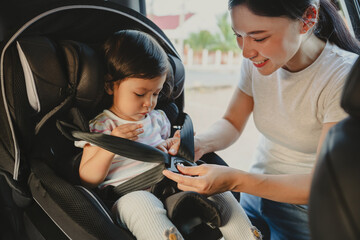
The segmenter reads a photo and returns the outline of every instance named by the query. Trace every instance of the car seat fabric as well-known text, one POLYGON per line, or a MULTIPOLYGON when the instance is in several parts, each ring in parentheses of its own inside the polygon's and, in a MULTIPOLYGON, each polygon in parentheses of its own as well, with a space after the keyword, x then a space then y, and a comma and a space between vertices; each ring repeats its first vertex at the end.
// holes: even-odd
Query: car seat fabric
POLYGON ((354 65, 345 84, 342 95, 341 105, 349 115, 349 117, 341 121, 330 129, 322 148, 314 174, 309 201, 309 219, 312 239, 360 239, 360 188, 358 187, 360 183, 360 153, 359 149, 360 143, 360 57, 354 65))
MULTIPOLYGON (((92 50, 85 45, 74 41, 59 41, 55 42, 45 37, 29 37, 18 41, 16 46, 20 56, 20 62, 24 70, 24 80, 27 91, 27 99, 35 115, 39 115, 33 120, 38 123, 34 126, 35 131, 31 136, 36 139, 36 146, 33 146, 34 150, 29 153, 32 172, 28 181, 33 198, 51 215, 60 216, 59 224, 64 232, 68 233, 84 232, 83 228, 73 228, 74 223, 81 224, 85 229, 92 228, 94 232, 88 231, 92 235, 101 232, 103 237, 107 225, 112 222, 101 201, 96 201, 94 209, 92 199, 96 199, 92 193, 88 194, 84 188, 77 187, 84 190, 79 193, 70 183, 79 183, 76 162, 79 162, 80 155, 73 151, 67 151, 71 149, 72 140, 67 143, 54 127, 55 120, 60 119, 74 123, 85 132, 88 122, 82 112, 90 113, 100 100, 104 88, 101 80, 104 73, 99 70, 100 62, 96 61, 97 57, 92 50), (55 65, 51 66, 51 71, 41 71, 40 66, 52 64, 46 57, 56 59, 55 65), (107 221, 101 220, 102 224, 93 220, 98 215, 103 215, 107 221), (54 85, 49 81, 55 78, 54 85), (49 91, 47 85, 51 85, 49 91), (86 215, 80 214, 86 211, 86 215), (51 76, 56 73, 56 77, 51 76), (87 220, 83 219, 85 215, 87 220)), ((190 121, 191 132, 182 132, 193 137, 192 126, 190 121)), ((183 150, 193 160, 193 152, 187 153, 188 149, 183 150)), ((111 237, 113 231, 109 231, 111 237)), ((102 137, 112 137, 106 135, 102 137)), ((144 154, 149 158, 148 154, 144 154)))
MULTIPOLYGON (((32 102, 34 119, 32 121, 37 123, 34 127, 34 132, 32 133, 33 128, 29 128, 26 132, 30 137, 30 141, 38 134, 47 121, 65 111, 73 112, 75 108, 82 108, 84 112, 91 113, 93 110, 93 106, 99 102, 103 92, 103 82, 101 81, 103 73, 99 59, 92 49, 85 45, 71 41, 62 41, 56 43, 45 37, 32 37, 17 41, 17 48, 20 54, 21 63, 24 70, 24 79, 29 102, 32 102)), ((39 151, 49 148, 57 156, 57 143, 52 141, 47 134, 42 134, 43 138, 37 138, 38 142, 35 147, 39 151), (43 146, 40 142, 50 144, 43 146)), ((34 148, 34 144, 29 142, 24 145, 34 148)), ((87 126, 83 124, 81 127, 87 126)), ((31 122, 31 119, 26 120, 31 122)))
POLYGON ((25 225, 30 225, 28 219, 40 219, 41 224, 36 224, 39 231, 28 231, 34 236, 41 235, 46 239, 133 239, 131 233, 113 224, 106 206, 92 191, 79 186, 78 167, 82 150, 74 147, 72 143, 56 129, 56 120, 60 119, 73 124, 83 131, 88 131, 88 119, 92 118, 98 110, 96 106, 106 104, 106 97, 101 98, 103 89, 102 82, 97 80, 102 74, 102 66, 97 59, 99 56, 98 47, 107 36, 117 30, 124 29, 138 29, 149 33, 156 38, 168 54, 175 80, 172 95, 173 104, 168 104, 168 99, 160 99, 157 107, 164 109, 173 125, 181 125, 184 119, 178 115, 183 109, 184 68, 179 57, 171 43, 158 27, 142 15, 123 7, 107 2, 75 0, 71 4, 59 3, 44 4, 41 9, 31 10, 20 19, 26 23, 13 23, 18 27, 6 33, 2 43, 1 68, 1 91, 0 120, 2 125, 0 151, 0 175, 6 179, 17 206, 24 211, 25 225), (52 227, 48 222, 55 222, 52 227))
POLYGON ((1 114, 0 118, 2 126, 4 126, 0 132, 2 142, 0 154, 4 157, 0 159, 0 168, 8 181, 15 185, 19 181, 28 175, 27 171, 26 161, 20 160, 19 141, 23 137, 16 137, 17 131, 13 125, 13 118, 20 129, 24 126, 27 129, 32 127, 27 125, 27 121, 22 121, 21 116, 21 112, 15 119, 15 113, 19 111, 25 112, 22 116, 29 116, 26 112, 31 110, 29 104, 24 101, 24 105, 20 110, 14 107, 14 101, 20 101, 18 97, 26 97, 23 90, 19 95, 17 90, 26 87, 21 84, 16 86, 17 82, 11 80, 23 77, 23 73, 18 71, 12 71, 19 68, 21 64, 19 58, 17 50, 9 47, 19 38, 23 38, 27 36, 47 36, 57 40, 70 39, 74 41, 85 42, 91 47, 98 46, 112 33, 118 30, 125 29, 137 29, 148 33, 158 40, 168 54, 175 56, 170 62, 176 67, 176 74, 182 77, 181 81, 175 82, 173 97, 176 98, 175 103, 181 112, 183 109, 183 99, 184 71, 183 66, 176 51, 171 43, 162 31, 152 22, 140 13, 109 1, 101 2, 94 0, 74 0, 69 3, 58 1, 44 2, 40 4, 29 4, 21 17, 16 18, 6 23, 8 27, 5 32, 2 28, 2 43, 0 46, 2 50, 1 59, 1 79, 2 89, 1 94, 3 101, 0 108, 1 114))
POLYGON ((120 236, 125 239, 132 239, 131 235, 125 230, 115 226, 109 214, 101 201, 92 193, 81 187, 75 187, 71 184, 79 183, 77 170, 75 162, 78 156, 71 142, 67 142, 62 135, 58 133, 54 123, 59 114, 78 107, 84 108, 88 112, 99 100, 104 87, 98 84, 103 75, 99 59, 90 48, 83 44, 71 41, 64 41, 54 42, 47 38, 41 37, 27 38, 18 41, 17 46, 19 53, 23 54, 21 62, 23 66, 27 66, 28 71, 24 75, 24 82, 29 81, 27 87, 33 83, 32 92, 27 92, 28 100, 35 99, 29 94, 34 94, 36 103, 33 108, 33 119, 27 120, 36 122, 32 133, 30 128, 26 133, 32 137, 32 141, 25 144, 32 147, 32 151, 24 151, 24 157, 28 159, 32 169, 28 181, 32 196, 52 219, 59 225, 62 231, 72 238, 91 239, 116 239, 120 236), (43 70, 44 66, 48 66, 50 71, 43 70), (49 80, 55 79, 54 84, 49 80))

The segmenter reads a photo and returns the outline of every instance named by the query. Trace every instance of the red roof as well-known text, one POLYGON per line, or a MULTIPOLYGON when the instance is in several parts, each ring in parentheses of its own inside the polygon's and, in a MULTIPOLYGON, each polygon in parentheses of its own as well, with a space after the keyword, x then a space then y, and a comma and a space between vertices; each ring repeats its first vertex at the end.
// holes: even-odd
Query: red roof
MULTIPOLYGON (((147 17, 163 30, 170 30, 178 28, 178 27, 180 23, 180 15, 173 15, 161 16, 151 15, 147 15, 147 17)), ((187 13, 185 16, 184 21, 188 20, 188 19, 194 15, 194 13, 187 13)))

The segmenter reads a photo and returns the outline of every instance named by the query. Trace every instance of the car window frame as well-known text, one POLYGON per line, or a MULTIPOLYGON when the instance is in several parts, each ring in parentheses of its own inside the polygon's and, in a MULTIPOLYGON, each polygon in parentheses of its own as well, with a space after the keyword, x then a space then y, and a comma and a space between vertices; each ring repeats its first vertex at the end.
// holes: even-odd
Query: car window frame
POLYGON ((358 0, 339 0, 340 7, 343 12, 348 25, 351 33, 354 36, 359 40, 360 40, 360 1, 358 0))

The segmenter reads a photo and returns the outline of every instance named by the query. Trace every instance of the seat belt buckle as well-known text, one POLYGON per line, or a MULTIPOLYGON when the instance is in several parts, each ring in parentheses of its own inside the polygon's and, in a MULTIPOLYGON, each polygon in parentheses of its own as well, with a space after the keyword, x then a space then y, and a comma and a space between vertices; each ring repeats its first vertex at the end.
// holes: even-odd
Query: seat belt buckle
POLYGON ((171 156, 170 162, 168 166, 168 164, 166 164, 166 168, 171 171, 176 173, 180 173, 178 169, 177 170, 177 165, 181 164, 185 166, 196 166, 198 165, 194 162, 192 162, 190 161, 185 159, 178 156, 171 156))

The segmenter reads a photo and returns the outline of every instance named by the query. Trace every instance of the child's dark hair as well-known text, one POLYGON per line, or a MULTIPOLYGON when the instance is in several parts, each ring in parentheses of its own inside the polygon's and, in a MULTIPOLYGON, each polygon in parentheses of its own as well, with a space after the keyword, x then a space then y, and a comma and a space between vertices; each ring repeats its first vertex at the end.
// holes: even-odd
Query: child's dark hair
POLYGON ((279 17, 284 16, 293 19, 302 19, 303 15, 308 7, 312 5, 319 6, 319 17, 317 25, 315 26, 314 33, 317 37, 326 41, 328 40, 343 49, 355 53, 360 54, 360 49, 359 42, 353 37, 352 37, 341 16, 337 11, 335 6, 328 0, 252 0, 228 0, 228 6, 229 10, 238 5, 244 4, 254 13, 258 15, 272 17, 279 17))
POLYGON ((167 55, 164 50, 156 40, 147 33, 135 30, 124 30, 117 32, 107 39, 104 45, 104 52, 106 68, 107 72, 105 76, 105 87, 113 90, 114 83, 118 82, 130 77, 149 79, 165 75, 167 76, 166 81, 164 84, 162 92, 165 96, 169 97, 171 93, 173 85, 171 75, 170 66, 167 55))

